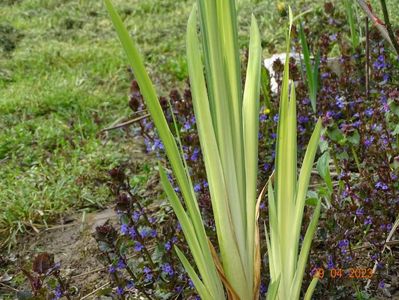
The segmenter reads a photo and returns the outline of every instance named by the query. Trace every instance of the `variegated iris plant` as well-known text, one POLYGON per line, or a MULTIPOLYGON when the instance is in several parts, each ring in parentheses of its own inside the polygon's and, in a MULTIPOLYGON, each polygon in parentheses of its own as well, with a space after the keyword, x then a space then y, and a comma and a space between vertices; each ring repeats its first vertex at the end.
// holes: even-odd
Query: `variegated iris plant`
MULTIPOLYGON (((269 234, 266 234, 271 281, 268 294, 268 299, 299 299, 303 277, 309 253, 310 247, 318 222, 320 211, 320 202, 319 200, 299 250, 299 243, 305 202, 312 168, 321 133, 321 120, 319 119, 309 142, 298 177, 297 172, 296 98, 294 84, 289 82, 289 62, 288 54, 285 62, 281 93, 276 150, 276 162, 274 178, 274 185, 269 181, 268 186, 269 220, 269 234)), ((309 287, 305 297, 309 300, 317 281, 317 275, 309 287)), ((286 52, 289 53, 291 28, 288 32, 286 52)), ((290 20, 292 16, 290 11, 290 20)))
MULTIPOLYGON (((164 168, 160 167, 161 182, 181 225, 195 264, 191 265, 182 252, 176 248, 179 257, 202 299, 258 299, 260 283, 260 258, 259 235, 257 223, 259 196, 257 200, 258 131, 261 54, 260 37, 256 19, 252 17, 250 33, 249 58, 244 89, 241 84, 235 0, 198 0, 189 18, 187 29, 187 60, 195 115, 209 186, 218 240, 219 256, 207 237, 197 201, 186 163, 182 155, 180 138, 175 139, 168 126, 153 85, 144 67, 142 58, 110 1, 104 0, 132 68, 144 99, 162 141, 173 172, 182 193, 183 204, 173 189, 164 168), (197 34, 197 13, 199 17, 201 36, 197 34)), ((301 223, 307 186, 320 132, 320 121, 312 137, 298 181, 296 177, 296 130, 295 93, 292 85, 290 98, 287 59, 282 94, 278 137, 276 179, 273 189, 269 184, 270 220, 270 239, 268 243, 272 283, 268 297, 277 297, 282 300, 291 295, 298 297, 303 271, 320 207, 318 206, 298 259, 297 254, 301 223)))

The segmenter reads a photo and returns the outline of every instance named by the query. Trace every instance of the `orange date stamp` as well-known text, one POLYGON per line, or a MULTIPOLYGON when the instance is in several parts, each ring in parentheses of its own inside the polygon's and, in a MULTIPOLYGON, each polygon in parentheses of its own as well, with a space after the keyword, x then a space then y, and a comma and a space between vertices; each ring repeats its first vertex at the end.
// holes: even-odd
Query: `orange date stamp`
POLYGON ((374 273, 373 274, 373 269, 369 268, 352 268, 346 269, 336 268, 332 268, 328 270, 326 270, 323 268, 316 268, 312 270, 313 276, 314 278, 323 279, 324 277, 328 277, 334 279, 346 278, 353 279, 370 279, 373 277, 374 273))

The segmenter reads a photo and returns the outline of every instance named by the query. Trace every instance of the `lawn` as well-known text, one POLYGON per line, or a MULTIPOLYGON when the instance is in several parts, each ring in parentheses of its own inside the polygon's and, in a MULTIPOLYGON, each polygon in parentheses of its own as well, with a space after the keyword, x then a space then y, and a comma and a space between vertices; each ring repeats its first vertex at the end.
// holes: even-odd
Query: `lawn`
MULTIPOLYGON (((110 199, 108 188, 103 184, 107 179, 106 171, 119 162, 132 156, 131 143, 127 143, 127 137, 121 132, 99 133, 102 129, 115 122, 130 116, 127 105, 130 80, 123 54, 101 1, 48 1, 31 0, 27 1, 10 1, 0 4, 0 46, 2 53, 0 60, 0 177, 0 228, 4 237, 43 225, 66 212, 77 209, 89 210, 104 206, 110 199)), ((185 64, 182 59, 184 26, 189 6, 187 2, 163 1, 161 6, 157 1, 116 1, 132 30, 142 46, 150 69, 161 85, 185 79, 185 64), (149 30, 153 25, 157 30, 149 30)))

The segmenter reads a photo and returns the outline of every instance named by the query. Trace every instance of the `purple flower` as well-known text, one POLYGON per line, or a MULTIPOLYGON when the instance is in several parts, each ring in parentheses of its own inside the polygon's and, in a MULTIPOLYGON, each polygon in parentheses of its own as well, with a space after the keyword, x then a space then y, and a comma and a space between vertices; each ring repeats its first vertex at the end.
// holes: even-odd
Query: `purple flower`
POLYGON ((147 138, 146 139, 145 137, 144 142, 146 146, 146 150, 147 152, 151 152, 152 150, 152 145, 151 141, 147 138))
POLYGON ((329 255, 327 259, 327 268, 329 269, 333 269, 335 265, 334 263, 331 255, 329 255))
POLYGON ((189 130, 191 127, 191 126, 190 122, 186 121, 188 122, 185 122, 184 127, 185 130, 189 130))
POLYGON ((341 239, 338 243, 338 247, 340 248, 344 248, 349 246, 349 241, 346 239, 342 240, 341 239))
POLYGON ((378 286, 380 289, 384 289, 385 285, 384 280, 381 280, 378 285, 378 286))
POLYGON ((267 115, 265 114, 261 114, 259 119, 261 123, 262 122, 265 122, 267 119, 267 115))
POLYGON ((196 147, 197 148, 194 148, 193 154, 192 154, 190 159, 193 161, 196 161, 197 160, 199 155, 200 149, 196 147))
POLYGON ((188 286, 192 289, 194 289, 195 288, 194 284, 190 278, 188 281, 188 286))
POLYGON ((118 286, 116 290, 116 293, 121 296, 122 295, 124 294, 124 289, 122 287, 118 286))
POLYGON ((329 37, 330 40, 332 41, 336 41, 337 39, 337 33, 333 33, 335 34, 331 34, 329 37))
POLYGON ((270 164, 268 163, 264 163, 263 168, 265 171, 268 171, 270 167, 270 164))
POLYGON ((54 291, 54 293, 55 299, 59 299, 63 296, 63 292, 61 286, 59 285, 57 285, 54 291))
POLYGON ((165 263, 161 265, 162 272, 163 272, 168 275, 171 276, 175 275, 174 274, 174 271, 172 267, 169 263, 165 263))
POLYGON ((359 207, 356 211, 356 216, 358 216, 358 217, 363 215, 364 213, 364 209, 362 206, 360 209, 359 207))
POLYGON ((277 113, 275 116, 274 114, 273 120, 276 124, 277 123, 279 119, 279 115, 277 113))
POLYGON ((389 65, 385 63, 385 57, 383 55, 379 55, 377 59, 373 64, 373 68, 377 70, 380 70, 385 68, 389 65))
POLYGON ((321 74, 321 78, 324 79, 329 78, 330 74, 331 73, 325 72, 321 74))
POLYGON ((151 229, 150 231, 150 235, 152 238, 156 238, 157 236, 157 231, 155 229, 151 229))
POLYGON ((137 236, 137 235, 136 231, 133 227, 129 229, 129 235, 132 240, 134 240, 137 236))
POLYGON ((133 281, 131 280, 130 279, 127 283, 126 287, 127 289, 131 289, 135 287, 135 285, 133 281))
POLYGON ((375 137, 371 136, 370 137, 365 139, 364 144, 366 147, 370 147, 374 140, 374 138, 375 137))
POLYGON ((305 116, 299 116, 298 118, 298 122, 302 124, 309 122, 309 117, 305 116))
POLYGON ((198 184, 195 184, 194 187, 194 191, 196 192, 200 192, 201 190, 201 186, 198 182, 198 184))
POLYGON ((108 273, 112 274, 116 272, 116 268, 112 265, 110 265, 108 269, 108 273))
POLYGON ((132 215, 132 218, 134 222, 137 222, 139 219, 141 215, 141 212, 139 211, 134 211, 132 215))
POLYGON ((265 284, 263 283, 261 283, 260 288, 260 294, 263 295, 267 292, 267 288, 265 284))
POLYGON ((392 223, 391 225, 390 223, 386 225, 386 228, 388 232, 392 229, 392 223))
POLYGON ((150 234, 150 229, 146 227, 145 227, 141 229, 140 232, 140 236, 143 238, 145 238, 149 236, 150 234))
POLYGON ((379 190, 387 191, 389 188, 386 184, 380 181, 375 184, 375 188, 379 190))
POLYGON ((122 224, 120 230, 122 235, 126 235, 129 231, 129 228, 127 224, 122 224))
POLYGON ((176 292, 179 293, 183 290, 183 287, 181 286, 176 286, 175 289, 176 292))
POLYGON ((368 215, 365 221, 364 220, 364 225, 371 225, 372 223, 372 218, 369 216, 368 215))
POLYGON ((119 259, 118 264, 117 262, 117 267, 118 269, 122 269, 126 268, 126 265, 122 259, 119 259))
POLYGON ((345 107, 344 98, 345 97, 336 96, 336 104, 339 109, 343 109, 345 107))
POLYGON ((159 139, 155 139, 154 142, 154 146, 153 144, 152 150, 154 151, 158 149, 160 150, 164 149, 164 146, 161 140, 159 139))
POLYGON ((149 122, 145 124, 145 130, 146 130, 148 131, 152 129, 154 124, 151 122, 149 122))
POLYGON ((383 269, 384 268, 384 264, 381 262, 377 262, 377 269, 383 269))
POLYGON ((385 113, 389 112, 389 107, 388 103, 383 103, 382 107, 380 109, 381 112, 385 113))
POLYGON ((143 247, 144 248, 142 244, 140 242, 136 241, 134 246, 134 250, 135 252, 139 252, 142 251, 143 247))
POLYGON ((166 251, 170 251, 172 247, 173 243, 170 241, 168 241, 166 242, 164 247, 166 251))

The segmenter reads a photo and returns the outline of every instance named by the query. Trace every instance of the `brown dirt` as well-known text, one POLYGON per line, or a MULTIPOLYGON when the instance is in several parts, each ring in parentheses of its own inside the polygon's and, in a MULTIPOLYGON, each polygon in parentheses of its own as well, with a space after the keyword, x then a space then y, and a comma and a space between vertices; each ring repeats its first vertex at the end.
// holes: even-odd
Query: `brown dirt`
MULTIPOLYGON (((82 215, 75 215, 68 218, 68 224, 63 224, 55 225, 41 232, 28 236, 24 236, 17 245, 15 255, 3 256, 3 264, 5 264, 7 272, 0 276, 0 299, 12 299, 15 294, 15 290, 24 290, 28 289, 28 284, 19 268, 19 265, 29 270, 33 259, 39 252, 46 252, 54 254, 55 262, 61 262, 61 267, 62 275, 70 279, 70 286, 76 288, 76 295, 72 298, 79 299, 92 292, 107 283, 107 277, 106 270, 97 258, 98 253, 97 244, 92 235, 96 226, 101 225, 108 219, 116 221, 116 215, 111 207, 103 211, 92 213, 87 215, 82 222, 82 215), (15 280, 19 276, 20 280, 15 280), (21 283, 16 285, 16 281, 21 283)), ((95 299, 94 295, 85 299, 95 299)))

